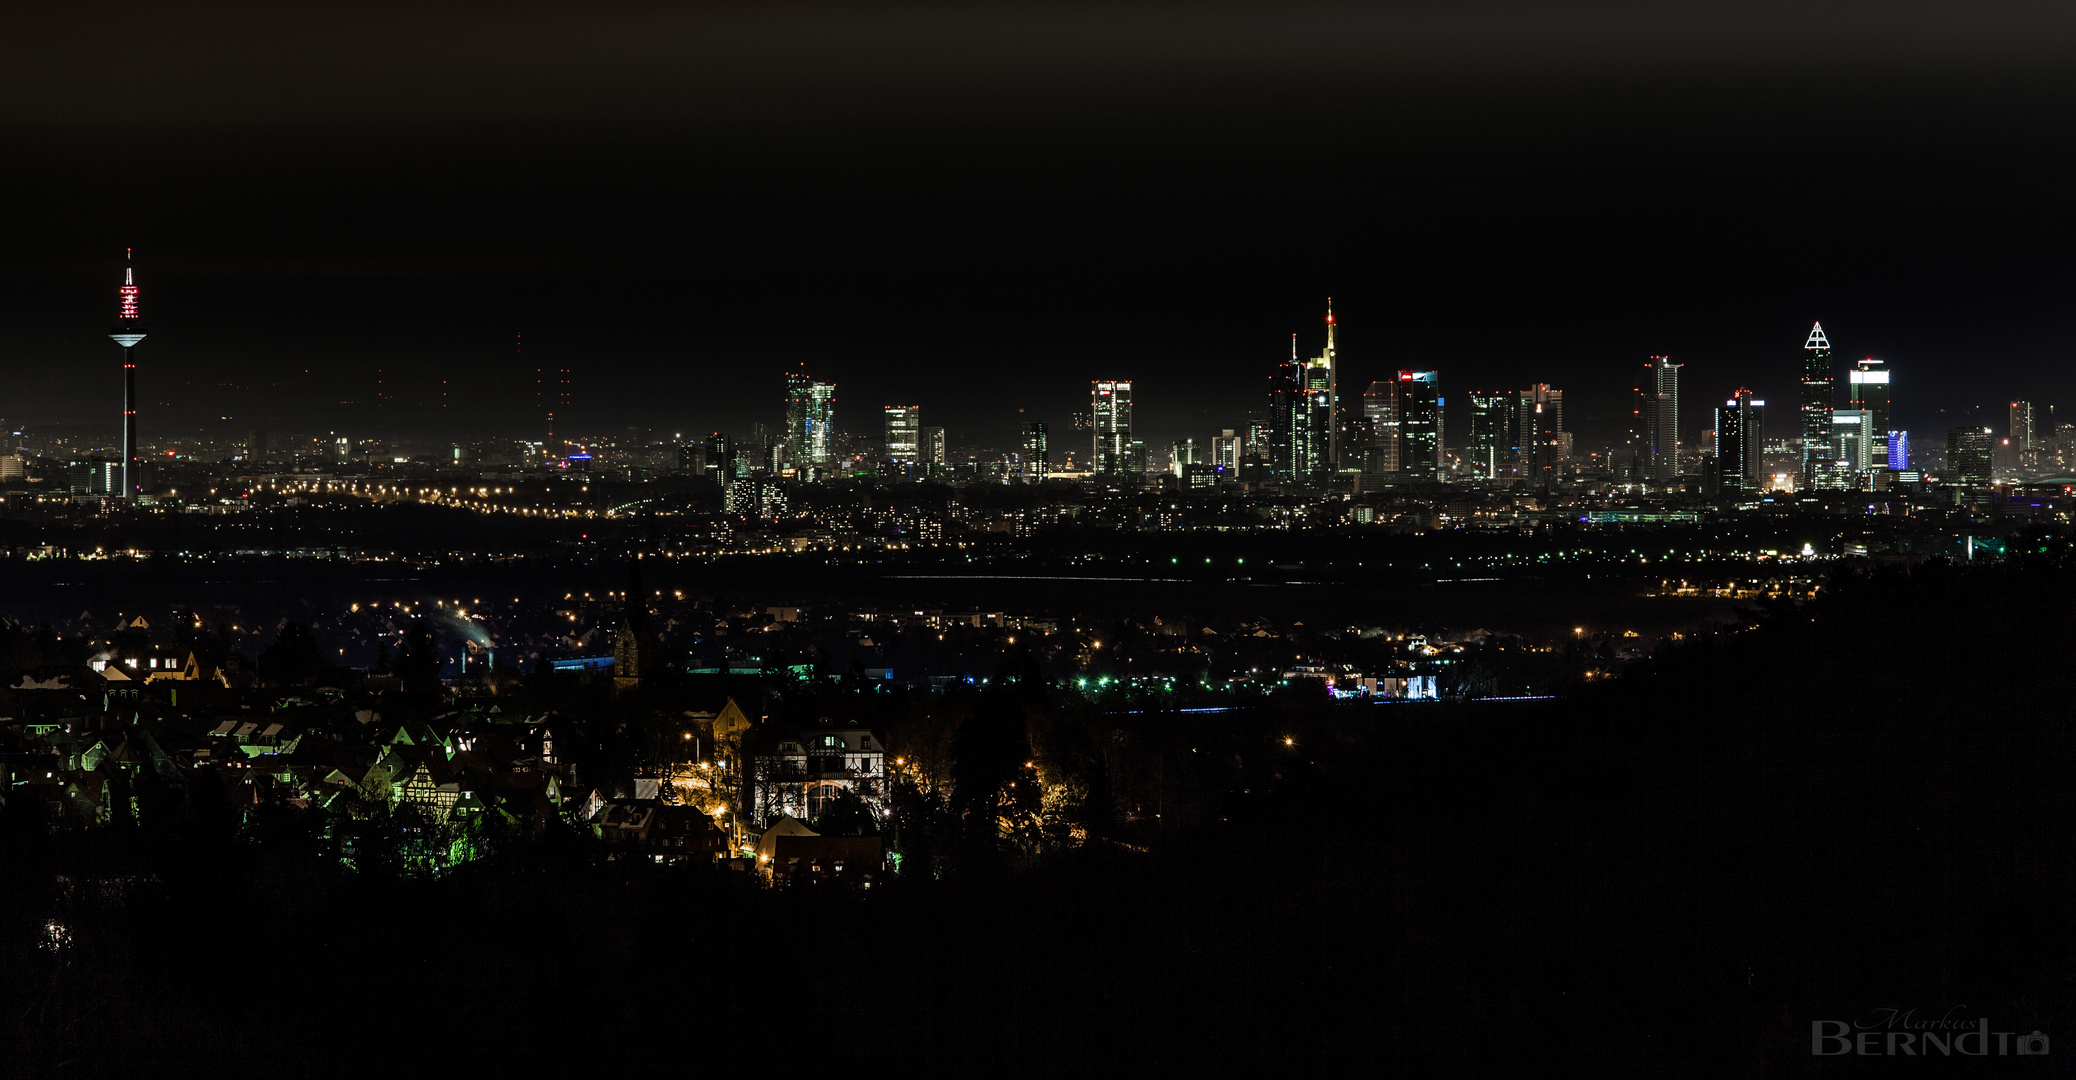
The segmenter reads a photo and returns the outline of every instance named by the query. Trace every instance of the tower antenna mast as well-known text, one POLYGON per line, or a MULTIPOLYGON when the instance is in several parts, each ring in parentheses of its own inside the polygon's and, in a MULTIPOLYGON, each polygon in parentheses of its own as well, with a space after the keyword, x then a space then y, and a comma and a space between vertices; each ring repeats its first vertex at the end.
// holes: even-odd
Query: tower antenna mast
POLYGON ((119 313, 108 335, 122 348, 124 379, 123 416, 119 499, 132 500, 139 494, 143 480, 138 435, 135 346, 147 336, 139 311, 139 290, 134 281, 133 250, 126 247, 126 261, 123 285, 119 288, 119 313))

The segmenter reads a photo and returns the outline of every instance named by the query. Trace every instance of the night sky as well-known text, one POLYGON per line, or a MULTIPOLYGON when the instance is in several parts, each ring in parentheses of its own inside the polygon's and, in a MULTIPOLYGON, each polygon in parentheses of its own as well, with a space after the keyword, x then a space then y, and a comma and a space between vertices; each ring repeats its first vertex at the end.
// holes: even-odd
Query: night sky
POLYGON ((1294 332, 1315 353, 1326 295, 1341 318, 1344 387, 1405 367, 1438 367, 1446 395, 1546 381, 1564 389, 1584 447, 1612 433, 1645 357, 1663 352, 1686 364, 1686 429, 1740 384, 1788 400, 1809 321, 1822 318, 1842 359, 1875 354, 1896 370, 1898 420, 1925 441, 2016 396, 2076 406, 2069 369, 2076 18, 2067 5, 1090 6, 1007 4, 482 5, 105 6, 13 20, 0 39, 0 416, 17 423, 116 421, 119 361, 105 337, 125 246, 135 246, 151 338, 143 347, 147 438, 177 430, 531 435, 535 362, 573 369, 576 432, 743 430, 778 420, 781 371, 796 359, 839 383, 838 425, 876 431, 880 404, 918 404, 960 444, 1004 445, 1020 418, 1068 426, 1093 377, 1133 378, 1148 445, 1241 423, 1294 332))

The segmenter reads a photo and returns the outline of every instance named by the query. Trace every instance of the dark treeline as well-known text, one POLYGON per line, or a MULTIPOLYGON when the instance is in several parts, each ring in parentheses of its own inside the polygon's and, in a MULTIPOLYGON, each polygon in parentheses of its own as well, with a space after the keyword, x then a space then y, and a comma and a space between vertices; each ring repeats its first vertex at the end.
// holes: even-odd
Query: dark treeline
MULTIPOLYGON (((1941 564, 1836 578, 1817 601, 1747 614, 1754 630, 1668 650, 1621 678, 1558 702, 1354 709, 1298 698, 1263 703, 1206 746, 1259 764, 1211 767, 1217 792, 1184 826, 1035 860, 965 858, 940 879, 917 873, 868 893, 758 890, 738 874, 614 862, 562 829, 434 878, 347 872, 286 836, 198 812, 172 826, 61 836, 9 816, 0 859, 0 1012, 12 1075, 334 1075, 500 1069, 834 1070, 929 1075, 1250 1075, 1424 1066, 1458 1075, 1811 1073, 1810 1021, 1959 1006, 2007 1031, 2060 1034, 2072 1002, 2076 741, 2067 718, 2076 684, 2076 577, 2066 541, 2032 537, 1993 569, 1941 564)), ((951 735, 952 771, 968 784, 994 783, 1047 728, 1012 688, 974 702, 951 735)))

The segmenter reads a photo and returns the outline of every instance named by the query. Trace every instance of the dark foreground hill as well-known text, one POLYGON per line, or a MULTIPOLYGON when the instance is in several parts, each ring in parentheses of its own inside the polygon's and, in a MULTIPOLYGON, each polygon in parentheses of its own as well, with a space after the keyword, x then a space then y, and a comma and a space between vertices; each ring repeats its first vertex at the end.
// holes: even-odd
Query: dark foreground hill
POLYGON ((587 852, 549 847, 502 856, 437 881, 369 881, 243 842, 138 849, 99 841, 63 852, 17 832, 0 877, 0 1032, 10 1076, 601 1073, 733 1075, 810 1070, 866 1075, 1309 1075, 1353 1069, 1457 1076, 1806 1074, 1841 1064, 1811 1056, 1812 1021, 1879 1022, 1889 1009, 1990 1019, 1992 1030, 2076 1037, 2071 897, 2076 897, 2076 579, 2046 566, 1849 580, 1812 607, 1755 617, 1761 628, 1665 657, 1614 684, 1564 702, 1279 714, 1302 742, 1276 783, 1232 795, 1214 823, 1138 851, 1087 853, 1018 875, 904 883, 863 895, 756 891, 734 876, 599 863, 587 852), (54 896, 54 871, 82 880, 136 879, 118 904, 54 896), (62 906, 69 945, 50 949, 47 926, 62 906))

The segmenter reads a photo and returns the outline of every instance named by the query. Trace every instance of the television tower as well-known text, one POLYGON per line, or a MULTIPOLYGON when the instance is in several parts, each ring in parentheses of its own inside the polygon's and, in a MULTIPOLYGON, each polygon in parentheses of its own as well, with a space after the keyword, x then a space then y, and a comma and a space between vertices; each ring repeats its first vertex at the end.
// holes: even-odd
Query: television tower
POLYGON ((139 290, 134 281, 131 252, 126 248, 125 280, 119 291, 119 312, 108 336, 123 348, 124 385, 121 480, 122 490, 119 497, 127 500, 136 498, 142 481, 137 430, 136 365, 133 348, 146 337, 146 329, 140 317, 138 305, 139 290))

